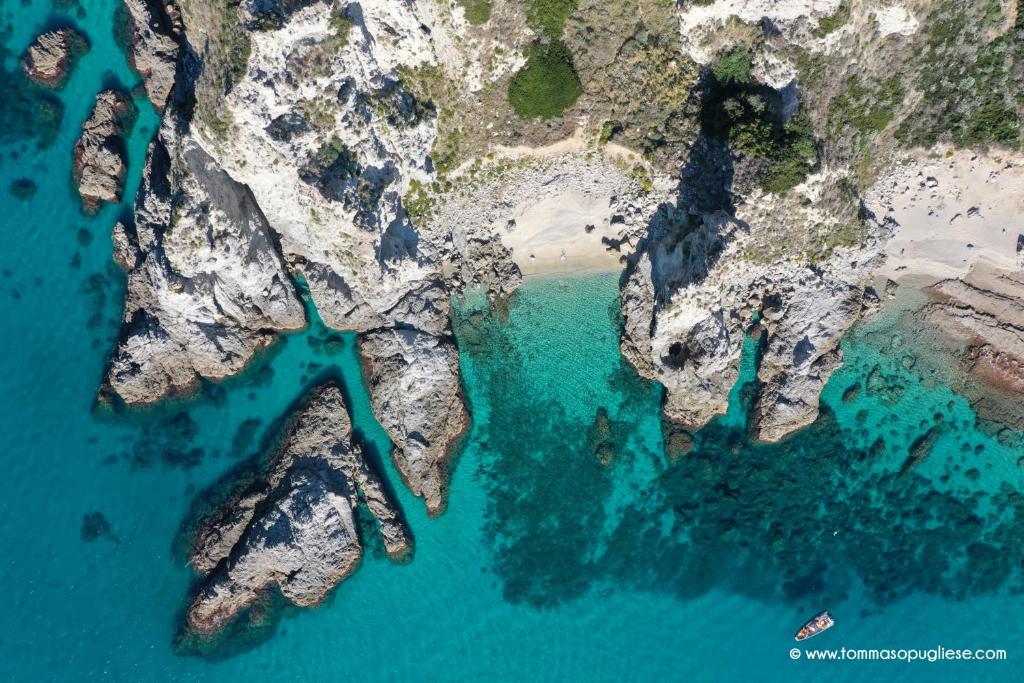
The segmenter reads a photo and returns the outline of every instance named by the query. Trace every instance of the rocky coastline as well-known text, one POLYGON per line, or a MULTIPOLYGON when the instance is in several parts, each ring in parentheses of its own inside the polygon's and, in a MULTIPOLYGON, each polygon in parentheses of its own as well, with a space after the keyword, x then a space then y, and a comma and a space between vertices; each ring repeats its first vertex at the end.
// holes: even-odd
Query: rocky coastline
MULTIPOLYGON (((304 279, 311 302, 328 328, 355 332, 374 414, 393 442, 392 458, 406 485, 434 516, 445 510, 455 445, 469 423, 450 320, 452 299, 471 286, 485 287, 495 305, 513 293, 534 261, 565 262, 567 242, 590 240, 578 263, 623 265, 621 351, 641 375, 662 384, 673 460, 681 459, 694 444, 693 433, 726 412, 746 336, 756 329, 762 349, 750 426, 756 440, 775 443, 818 419, 820 391, 843 360, 840 339, 881 301, 872 279, 898 256, 885 250, 900 226, 891 187, 880 193, 876 175, 898 159, 894 129, 911 114, 895 110, 836 121, 838 106, 857 95, 801 90, 800 56, 820 55, 839 84, 857 53, 866 72, 917 48, 919 22, 897 11, 884 23, 860 4, 831 39, 823 29, 843 13, 838 0, 792 3, 785 8, 760 0, 679 8, 670 25, 673 49, 643 27, 624 38, 632 69, 641 69, 652 49, 681 69, 657 94, 658 107, 680 106, 647 122, 632 106, 630 140, 646 146, 642 154, 615 144, 621 120, 591 121, 578 109, 554 120, 515 121, 506 102, 493 99, 523 63, 498 60, 467 71, 468 57, 497 40, 435 2, 198 3, 125 0, 130 58, 163 122, 149 149, 132 219, 120 222, 114 232, 115 258, 128 274, 122 330, 101 393, 132 406, 154 402, 238 373, 280 334, 308 324, 295 280, 304 279), (584 207, 549 231, 536 207, 556 206, 567 197, 584 207), (450 131, 463 106, 472 114, 493 105, 484 130, 450 131), (864 28, 865 44, 852 46, 852 26, 864 28), (846 137, 864 142, 851 152, 846 137)), ((196 632, 213 632, 273 584, 298 605, 314 605, 358 563, 360 548, 324 467, 344 470, 344 491, 358 474, 323 455, 315 468, 292 468, 293 456, 281 456, 266 482, 236 500, 194 553, 193 566, 208 577, 188 616, 196 632), (272 518, 289 518, 298 504, 317 513, 330 530, 301 528, 286 557, 261 544, 253 529, 272 518)), ((1020 324, 1005 325, 1006 293, 960 275, 935 285, 925 319, 964 338, 971 372, 1016 393, 1023 384, 1020 324)), ((116 152, 121 99, 103 92, 75 154, 75 174, 87 211, 120 198, 125 158, 116 152)), ((519 23, 510 44, 524 47, 535 34, 519 23)), ((325 412, 318 393, 305 411, 325 412)), ((344 430, 330 437, 348 443, 347 416, 344 430)))

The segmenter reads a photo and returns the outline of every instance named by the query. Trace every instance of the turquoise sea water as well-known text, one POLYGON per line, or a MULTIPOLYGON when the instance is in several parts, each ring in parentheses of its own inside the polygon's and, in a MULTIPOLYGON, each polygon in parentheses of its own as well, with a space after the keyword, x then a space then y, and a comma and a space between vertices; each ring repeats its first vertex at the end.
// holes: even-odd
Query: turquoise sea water
POLYGON ((70 149, 97 90, 113 80, 136 83, 110 33, 113 0, 87 1, 58 11, 88 32, 93 46, 58 97, 64 112, 51 136, 41 129, 53 109, 16 78, 16 55, 53 16, 49 3, 2 0, 5 99, 0 136, 0 378, 0 462, 2 468, 0 584, 7 590, 0 612, 0 676, 5 680, 502 680, 787 680, 826 676, 834 680, 1018 680, 1015 663, 1024 653, 1020 575, 1024 538, 1021 453, 978 431, 968 404, 944 387, 922 380, 899 339, 879 321, 865 325, 845 343, 847 362, 825 389, 823 419, 779 446, 753 446, 745 439, 745 382, 753 378, 757 342, 751 341, 729 415, 698 434, 696 451, 673 462, 665 453, 659 415, 660 387, 640 379, 618 355, 617 280, 613 274, 527 281, 506 315, 493 316, 472 299, 459 303, 455 322, 473 423, 457 463, 448 512, 433 521, 402 486, 386 455, 390 444, 370 412, 351 335, 325 331, 310 308, 311 330, 288 336, 246 373, 184 401, 126 415, 95 409, 94 400, 106 354, 115 343, 123 283, 110 258, 110 228, 130 200, 157 117, 144 102, 130 142, 129 200, 92 218, 80 214, 69 181, 70 149), (326 373, 341 377, 350 396, 358 434, 394 485, 416 540, 413 563, 393 566, 376 547, 320 610, 288 610, 264 632, 240 635, 207 658, 185 654, 174 644, 193 577, 176 552, 180 529, 210 489, 255 453, 302 391, 326 373), (839 625, 807 645, 824 648, 1007 648, 1008 663, 792 662, 792 633, 806 617, 827 606, 839 625), (933 453, 919 466, 900 476, 910 446, 936 426, 933 453), (24 200, 7 191, 18 178, 31 178, 39 189, 24 200))

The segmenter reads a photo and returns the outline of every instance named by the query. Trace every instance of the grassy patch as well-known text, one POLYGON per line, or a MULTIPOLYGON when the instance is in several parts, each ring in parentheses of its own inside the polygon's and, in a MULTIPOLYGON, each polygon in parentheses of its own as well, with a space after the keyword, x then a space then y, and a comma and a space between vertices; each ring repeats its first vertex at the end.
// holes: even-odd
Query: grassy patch
POLYGON ((836 12, 832 15, 820 18, 818 28, 815 32, 815 36, 822 37, 835 31, 844 25, 850 18, 851 13, 850 0, 843 0, 836 12))
POLYGON ((527 24, 533 29, 544 33, 553 40, 561 36, 566 22, 577 6, 577 0, 527 0, 527 24))
POLYGON ((547 119, 559 116, 575 102, 583 91, 569 51, 561 41, 553 41, 548 44, 536 42, 530 46, 527 63, 512 77, 508 89, 508 100, 514 112, 522 119, 547 119))
POLYGON ((493 0, 458 0, 459 5, 463 7, 466 20, 472 25, 478 26, 486 23, 490 18, 493 5, 493 0))
POLYGON ((946 0, 934 6, 925 23, 928 39, 922 50, 914 85, 923 94, 918 111, 906 119, 897 132, 897 138, 906 145, 929 147, 945 139, 962 148, 996 143, 1014 147, 1019 146, 1021 120, 1013 97, 1020 89, 1014 82, 1014 74, 1020 72, 1024 59, 1020 39, 1014 31, 1001 35, 1004 20, 1001 12, 991 13, 986 6, 954 0, 946 0))
POLYGON ((865 134, 881 132, 893 119, 897 108, 902 104, 904 97, 900 76, 893 76, 874 87, 865 86, 859 78, 855 76, 850 78, 847 90, 830 101, 828 113, 830 129, 836 135, 841 134, 846 127, 850 126, 865 134))

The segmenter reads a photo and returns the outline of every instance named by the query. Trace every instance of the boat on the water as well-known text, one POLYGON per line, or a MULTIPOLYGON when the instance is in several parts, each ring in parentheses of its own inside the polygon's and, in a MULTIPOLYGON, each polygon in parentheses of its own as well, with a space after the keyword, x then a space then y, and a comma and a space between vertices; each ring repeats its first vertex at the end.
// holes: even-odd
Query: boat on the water
POLYGON ((826 610, 816 615, 807 621, 798 631, 795 635, 795 641, 802 641, 817 635, 834 626, 835 622, 830 612, 826 610))

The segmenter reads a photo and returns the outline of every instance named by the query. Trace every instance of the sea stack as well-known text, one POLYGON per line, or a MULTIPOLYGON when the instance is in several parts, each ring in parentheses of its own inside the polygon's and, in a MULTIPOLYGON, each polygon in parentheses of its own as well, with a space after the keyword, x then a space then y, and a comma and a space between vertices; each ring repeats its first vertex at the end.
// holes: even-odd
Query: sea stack
POLYGON ((96 98, 96 103, 89 117, 83 124, 82 133, 74 147, 72 173, 82 201, 83 209, 91 214, 97 212, 104 201, 116 203, 121 200, 127 166, 124 137, 134 121, 137 111, 129 95, 117 90, 108 89, 100 92, 96 98))
POLYGON ((186 622, 194 632, 206 636, 217 632, 274 586, 294 605, 308 607, 319 605, 339 582, 355 571, 363 554, 356 511, 361 500, 377 519, 388 557, 396 561, 405 561, 411 550, 410 537, 394 502, 386 495, 380 480, 366 462, 359 447, 352 443, 351 423, 338 385, 329 382, 314 390, 294 415, 265 478, 258 481, 234 498, 199 533, 192 551, 191 565, 206 576, 189 609, 186 622))
POLYGON ((71 28, 59 28, 39 35, 29 46, 21 61, 22 67, 27 77, 38 84, 57 89, 63 86, 69 76, 74 60, 89 50, 89 42, 81 33, 71 28))

